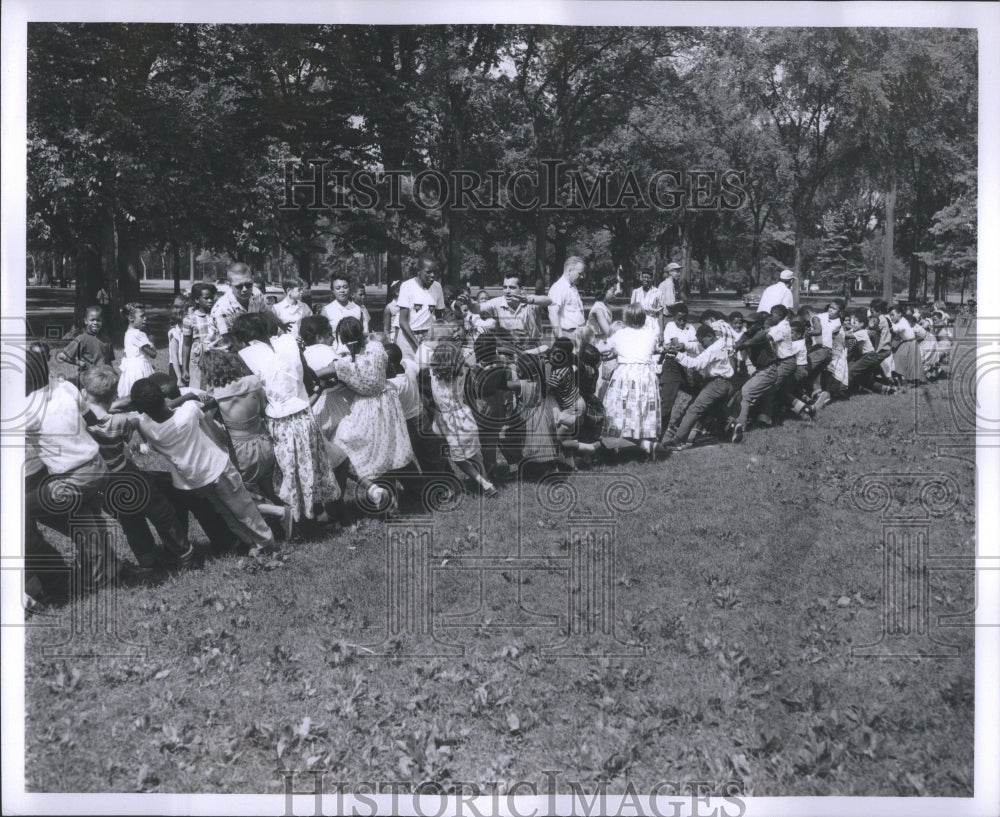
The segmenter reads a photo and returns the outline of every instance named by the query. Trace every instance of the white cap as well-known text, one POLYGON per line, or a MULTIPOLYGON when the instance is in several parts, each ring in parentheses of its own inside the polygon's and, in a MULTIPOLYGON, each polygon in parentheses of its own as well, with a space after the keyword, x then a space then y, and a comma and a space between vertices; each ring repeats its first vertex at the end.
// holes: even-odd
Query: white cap
POLYGON ((786 269, 781 272, 779 276, 779 280, 784 281, 789 281, 795 279, 795 275, 793 271, 786 269))

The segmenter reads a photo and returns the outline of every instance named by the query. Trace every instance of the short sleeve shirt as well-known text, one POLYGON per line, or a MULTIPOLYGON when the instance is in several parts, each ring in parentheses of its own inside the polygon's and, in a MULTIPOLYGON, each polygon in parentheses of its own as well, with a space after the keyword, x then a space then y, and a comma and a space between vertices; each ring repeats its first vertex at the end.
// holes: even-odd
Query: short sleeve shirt
POLYGON ((582 301, 577 287, 569 283, 568 278, 561 277, 550 288, 548 295, 551 301, 551 308, 555 308, 559 323, 559 328, 565 330, 579 329, 586 322, 582 301))
POLYGON ((240 314, 257 313, 263 313, 271 310, 264 295, 258 288, 254 287, 248 304, 245 309, 238 301, 232 289, 227 290, 212 307, 211 316, 216 334, 220 335, 228 333, 231 329, 234 321, 240 314))
POLYGON ((443 310, 445 306, 443 291, 438 281, 433 282, 429 288, 425 289, 421 286, 417 278, 412 278, 402 283, 397 303, 400 309, 405 308, 409 309, 409 322, 411 331, 423 331, 427 329, 435 322, 437 310, 443 310))
POLYGON ((28 395, 25 416, 25 428, 26 442, 37 450, 40 459, 52 474, 63 474, 80 467, 93 460, 99 453, 98 444, 86 430, 83 414, 88 410, 79 390, 67 381, 53 381, 47 386, 28 395))
POLYGON ((202 427, 202 409, 199 402, 185 402, 175 410, 172 417, 162 423, 158 423, 145 416, 140 417, 139 428, 142 435, 156 452, 162 454, 168 462, 174 487, 185 490, 192 490, 203 487, 217 480, 229 462, 228 454, 217 445, 207 436, 202 427))

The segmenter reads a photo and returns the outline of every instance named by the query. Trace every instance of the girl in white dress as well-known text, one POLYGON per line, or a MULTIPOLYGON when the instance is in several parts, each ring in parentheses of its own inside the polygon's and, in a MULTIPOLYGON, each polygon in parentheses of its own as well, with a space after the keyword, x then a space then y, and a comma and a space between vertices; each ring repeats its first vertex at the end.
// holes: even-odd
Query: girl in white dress
POLYGON ((156 350, 149 338, 143 330, 145 323, 145 306, 138 303, 129 303, 122 309, 130 325, 124 336, 124 356, 119 365, 121 373, 118 386, 118 397, 129 397, 131 386, 137 381, 154 373, 154 367, 150 361, 156 358, 156 350))

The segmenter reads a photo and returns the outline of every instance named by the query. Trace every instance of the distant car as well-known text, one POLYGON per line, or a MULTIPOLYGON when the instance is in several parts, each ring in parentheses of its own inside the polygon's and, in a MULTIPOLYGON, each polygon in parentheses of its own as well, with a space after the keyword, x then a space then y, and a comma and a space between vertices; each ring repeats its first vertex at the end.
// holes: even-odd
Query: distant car
POLYGON ((761 285, 744 294, 744 303, 747 308, 756 310, 760 302, 762 294, 767 287, 767 285, 761 285))
POLYGON ((811 284, 809 287, 809 291, 814 293, 818 293, 820 290, 820 286, 817 284, 811 284))
POLYGON ((284 299, 285 295, 283 287, 274 285, 267 285, 265 289, 265 297, 268 304, 273 305, 284 299))

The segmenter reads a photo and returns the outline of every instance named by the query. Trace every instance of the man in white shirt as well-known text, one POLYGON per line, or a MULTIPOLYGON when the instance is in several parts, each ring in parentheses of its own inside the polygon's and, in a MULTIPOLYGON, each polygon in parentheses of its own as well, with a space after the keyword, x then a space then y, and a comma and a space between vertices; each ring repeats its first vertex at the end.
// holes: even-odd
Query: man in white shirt
POLYGON ((551 303, 548 308, 549 317, 553 332, 556 337, 569 337, 577 342, 576 333, 586 322, 582 301, 577 286, 584 273, 585 263, 579 256, 571 256, 565 261, 563 274, 550 288, 548 294, 551 303))
POLYGON ((672 262, 667 265, 665 277, 658 288, 660 295, 660 303, 665 311, 680 300, 679 296, 680 292, 679 285, 682 268, 679 264, 672 262))
POLYGON ((399 334, 397 340, 405 358, 415 359, 418 347, 436 320, 436 312, 445 308, 443 291, 440 283, 435 280, 439 269, 437 261, 432 257, 425 255, 420 257, 417 271, 414 277, 402 283, 397 301, 399 309, 399 334))
POLYGON ((659 288, 653 287, 653 271, 645 270, 640 273, 640 286, 634 289, 631 296, 631 303, 641 303, 646 313, 646 325, 657 333, 661 332, 665 324, 663 304, 659 288))
POLYGON ((770 312, 772 307, 779 304, 790 310, 794 307, 794 299, 792 291, 796 279, 793 271, 785 269, 781 272, 778 281, 765 289, 761 296, 759 304, 757 308, 759 312, 770 312))
POLYGON ((507 275, 503 281, 503 295, 481 302, 470 302, 469 307, 470 311, 485 318, 494 318, 500 328, 508 330, 517 341, 530 343, 538 340, 541 334, 537 319, 536 306, 549 306, 551 302, 548 297, 523 292, 518 275, 507 275))

